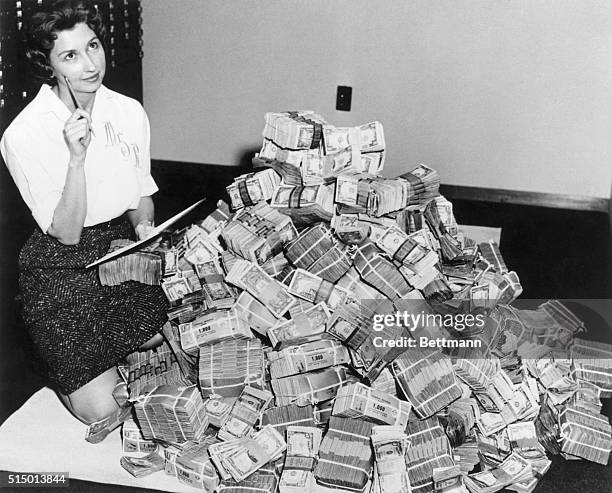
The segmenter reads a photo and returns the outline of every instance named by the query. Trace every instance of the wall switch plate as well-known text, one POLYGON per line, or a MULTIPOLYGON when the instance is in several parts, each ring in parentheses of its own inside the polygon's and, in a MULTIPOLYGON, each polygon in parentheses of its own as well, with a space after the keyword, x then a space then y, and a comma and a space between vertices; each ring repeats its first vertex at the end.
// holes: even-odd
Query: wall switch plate
POLYGON ((336 110, 342 111, 350 111, 351 107, 352 90, 352 86, 337 86, 336 110))

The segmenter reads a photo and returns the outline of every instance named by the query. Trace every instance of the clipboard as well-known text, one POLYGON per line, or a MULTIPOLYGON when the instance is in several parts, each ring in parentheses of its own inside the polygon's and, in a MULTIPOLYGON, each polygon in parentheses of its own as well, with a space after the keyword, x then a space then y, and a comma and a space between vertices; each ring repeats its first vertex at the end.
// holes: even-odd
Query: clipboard
POLYGON ((127 253, 137 249, 142 245, 149 242, 160 234, 168 227, 173 224, 204 202, 207 198, 203 198, 197 202, 155 227, 147 238, 143 239, 114 251, 87 265, 86 269, 93 267, 127 253))

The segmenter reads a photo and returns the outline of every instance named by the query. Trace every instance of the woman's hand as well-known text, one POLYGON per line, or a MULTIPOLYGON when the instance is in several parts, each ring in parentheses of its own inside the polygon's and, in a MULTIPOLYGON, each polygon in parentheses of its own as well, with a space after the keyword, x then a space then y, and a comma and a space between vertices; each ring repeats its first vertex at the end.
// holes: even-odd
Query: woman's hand
POLYGON ((91 122, 91 117, 86 111, 77 108, 66 122, 63 131, 64 139, 70 151, 70 162, 81 166, 84 162, 88 147, 91 141, 91 132, 90 128, 91 122))
POLYGON ((151 220, 143 220, 136 225, 135 230, 136 235, 138 240, 142 240, 148 238, 152 233, 154 229, 154 226, 151 220))

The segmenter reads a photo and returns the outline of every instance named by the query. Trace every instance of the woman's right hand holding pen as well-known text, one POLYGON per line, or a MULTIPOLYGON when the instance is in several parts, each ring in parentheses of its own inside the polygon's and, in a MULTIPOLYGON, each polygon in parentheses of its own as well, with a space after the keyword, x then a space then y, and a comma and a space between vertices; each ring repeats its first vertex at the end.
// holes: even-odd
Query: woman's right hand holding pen
POLYGON ((76 166, 83 165, 85 160, 87 149, 91 141, 91 132, 90 128, 91 122, 91 117, 85 110, 77 108, 66 122, 63 131, 64 139, 70 151, 70 166, 76 166))

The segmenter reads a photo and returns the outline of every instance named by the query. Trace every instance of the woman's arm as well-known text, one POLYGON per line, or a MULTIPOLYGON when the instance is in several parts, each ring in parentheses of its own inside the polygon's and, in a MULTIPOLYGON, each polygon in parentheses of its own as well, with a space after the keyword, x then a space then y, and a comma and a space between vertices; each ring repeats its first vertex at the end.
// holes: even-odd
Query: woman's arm
POLYGON ((149 232, 154 226, 154 204, 152 198, 149 196, 145 196, 140 198, 139 204, 137 208, 127 212, 128 218, 134 229, 139 240, 146 238, 149 232))
POLYGON ((54 237, 63 244, 72 245, 78 244, 82 232, 87 210, 86 184, 84 166, 88 146, 91 140, 90 127, 90 115, 83 110, 77 109, 66 122, 63 132, 65 140, 70 150, 70 158, 64 187, 61 198, 54 212, 51 225, 47 231, 48 234, 54 237))

